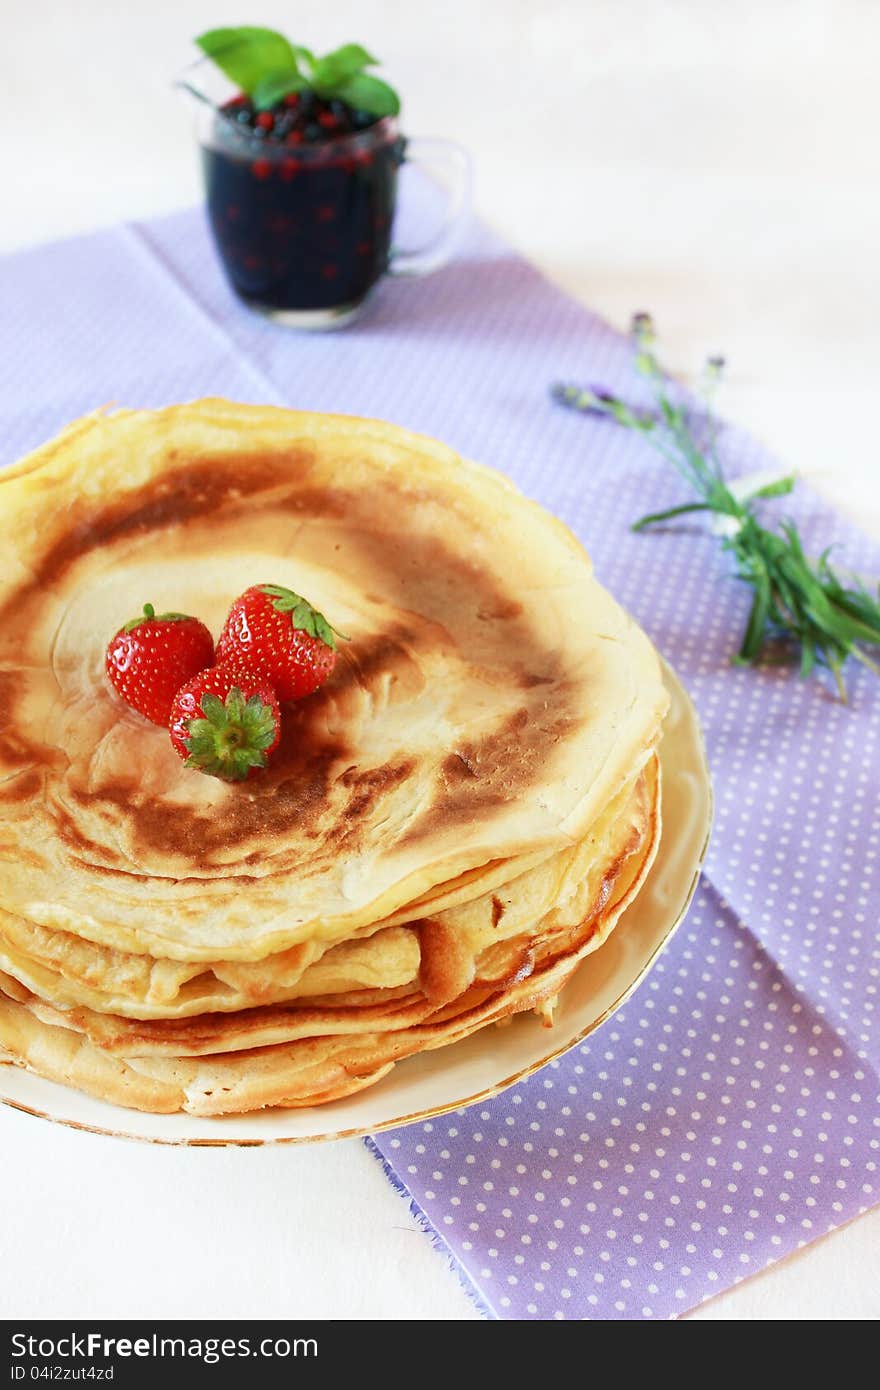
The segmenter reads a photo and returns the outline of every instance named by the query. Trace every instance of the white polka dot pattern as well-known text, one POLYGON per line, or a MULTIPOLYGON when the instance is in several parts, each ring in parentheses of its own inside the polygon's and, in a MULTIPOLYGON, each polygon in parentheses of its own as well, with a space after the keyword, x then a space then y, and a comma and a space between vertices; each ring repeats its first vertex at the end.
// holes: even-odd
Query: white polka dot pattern
MULTIPOLYGON (((488 1313, 501 1317, 630 1319, 672 1317, 877 1202, 880 1125, 877 1023, 880 684, 867 672, 850 672, 850 706, 837 704, 828 681, 802 682, 787 669, 739 670, 728 664, 749 604, 715 541, 698 530, 632 537, 627 524, 642 512, 678 501, 682 489, 671 471, 615 426, 566 413, 548 401, 547 386, 557 378, 596 382, 635 396, 628 348, 618 336, 557 292, 488 233, 477 228, 455 263, 427 281, 385 283, 362 322, 340 334, 306 337, 282 333, 237 306, 221 279, 200 215, 190 213, 22 254, 0 262, 0 291, 12 353, 0 385, 3 458, 12 459, 77 414, 107 402, 147 406, 209 393, 380 416, 436 434, 471 456, 499 467, 570 524, 592 552, 600 577, 638 617, 694 695, 704 722, 716 786, 717 821, 706 875, 687 922, 634 998, 586 1043, 489 1104, 379 1138, 376 1146, 448 1249, 488 1313)), ((801 488, 787 503, 814 554, 831 541, 840 543, 840 562, 877 575, 880 556, 801 488)), ((732 473, 767 466, 752 442, 728 431, 723 454, 732 473)))

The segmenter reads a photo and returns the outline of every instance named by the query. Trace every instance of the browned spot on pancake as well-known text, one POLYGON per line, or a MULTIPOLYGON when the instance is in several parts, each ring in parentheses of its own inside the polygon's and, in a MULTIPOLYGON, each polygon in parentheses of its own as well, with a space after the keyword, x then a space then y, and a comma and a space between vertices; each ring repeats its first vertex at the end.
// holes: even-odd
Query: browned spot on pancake
POLYGON ((462 777, 474 778, 479 775, 477 767, 468 755, 456 750, 445 759, 442 764, 442 771, 448 783, 462 777))
MULTIPOLYGON (((173 859, 182 856, 195 872, 186 871, 188 881, 215 868, 229 874, 228 851, 238 845, 243 851, 233 870, 237 884, 265 879, 267 864, 276 863, 275 873, 289 873, 293 863, 285 847, 311 840, 315 864, 352 842, 356 848, 360 828, 386 794, 398 787, 414 770, 410 760, 368 769, 352 765, 339 776, 338 770, 350 752, 344 742, 309 745, 291 721, 285 726, 273 765, 260 776, 232 789, 220 808, 199 809, 162 801, 140 794, 136 783, 106 787, 90 795, 91 809, 105 808, 110 819, 126 819, 134 831, 132 849, 135 863, 131 868, 121 868, 117 854, 84 836, 75 819, 60 804, 52 807, 60 837, 73 857, 103 873, 141 876, 153 853, 173 859), (338 814, 327 815, 334 783, 345 787, 345 799, 337 799, 338 814), (261 872, 248 874, 248 867, 261 872)), ((313 871, 311 859, 300 871, 313 871)))
MULTIPOLYGON (((21 674, 17 672, 0 670, 0 767, 10 770, 25 768, 31 765, 34 759, 34 744, 28 736, 22 721, 16 720, 16 705, 23 697, 21 674)), ((4 787, 2 795, 6 798, 8 784, 4 787)))
POLYGON ((520 616, 523 611, 523 605, 518 601, 507 599, 502 596, 497 596, 494 602, 483 604, 478 610, 478 616, 481 620, 490 622, 495 621, 505 621, 520 616))
POLYGON ((0 785, 0 799, 5 803, 27 802, 38 794, 42 786, 42 776, 37 769, 30 767, 18 775, 10 777, 0 785))
POLYGON ((439 1005, 457 998, 471 985, 474 977, 474 962, 472 954, 453 927, 439 918, 427 918, 412 924, 418 930, 421 953, 419 984, 426 997, 433 1003, 439 1005))
POLYGON ((317 708, 350 690, 374 688, 379 678, 389 677, 392 692, 396 687, 401 695, 418 691, 425 684, 415 656, 425 640, 415 629, 402 623, 395 623, 383 633, 360 638, 355 642, 339 645, 336 665, 329 681, 315 696, 313 708, 317 708))
POLYGON ((541 675, 533 673, 523 672, 519 678, 519 683, 522 689, 529 689, 539 686, 552 684, 554 680, 553 675, 541 675))
POLYGON ((571 709, 569 685, 559 681, 559 706, 543 694, 514 711, 493 731, 472 742, 459 743, 455 754, 447 757, 441 766, 447 796, 437 799, 411 824, 404 837, 405 842, 413 843, 450 825, 496 809, 523 794, 531 784, 556 743, 578 726, 582 717, 571 709))
POLYGON ((491 982, 496 986, 506 987, 527 978, 533 971, 535 964, 535 950, 533 938, 525 934, 510 940, 499 942, 486 948, 480 955, 476 964, 477 981, 482 982, 491 982))
POLYGON ((497 927, 505 911, 505 905, 497 895, 492 894, 492 923, 493 927, 497 927))
POLYGON ((370 769, 351 769, 344 774, 342 780, 344 785, 353 788, 354 793, 342 817, 331 823, 322 839, 328 846, 344 847, 350 843, 357 845, 359 818, 365 817, 385 794, 395 789, 411 775, 415 768, 415 762, 409 758, 400 762, 370 769))
POLYGON ((283 459, 276 456, 258 462, 256 466, 249 468, 235 461, 224 469, 222 459, 189 464, 165 474, 145 487, 100 508, 80 505, 73 521, 43 556, 36 574, 36 584, 49 583, 61 576, 84 553, 126 537, 142 535, 181 524, 196 516, 213 514, 230 503, 236 504, 289 478, 296 468, 307 465, 312 451, 294 447, 283 459))
MULTIPOLYGON (((278 505, 289 512, 307 517, 317 516, 342 520, 348 518, 356 501, 355 494, 346 491, 343 487, 334 488, 306 485, 279 498, 278 505)), ((393 482, 389 479, 386 485, 393 491, 393 482)))
MULTIPOLYGON (((182 854, 195 869, 206 869, 214 864, 215 851, 262 840, 268 846, 283 843, 285 829, 294 829, 299 837, 313 829, 327 803, 333 764, 348 753, 344 744, 328 745, 307 751, 296 737, 296 730, 289 725, 284 729, 275 764, 262 776, 251 779, 246 786, 232 788, 221 809, 200 814, 195 808, 143 800, 131 808, 130 789, 104 790, 102 798, 117 806, 120 815, 128 812, 135 828, 134 850, 136 857, 147 860, 152 852, 175 856, 182 854)), ((260 864, 266 851, 257 849, 243 855, 239 868, 260 864)))

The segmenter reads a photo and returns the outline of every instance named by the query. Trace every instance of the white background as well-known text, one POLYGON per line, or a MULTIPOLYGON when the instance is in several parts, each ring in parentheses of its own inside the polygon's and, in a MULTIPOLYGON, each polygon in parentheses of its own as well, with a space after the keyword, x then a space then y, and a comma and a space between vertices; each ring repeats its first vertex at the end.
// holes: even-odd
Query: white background
MULTIPOLYGON (((424 0, 300 0, 295 6, 264 0, 258 10, 227 0, 30 0, 0 0, 5 36, 0 55, 3 249, 190 204, 200 196, 188 114, 169 83, 191 57, 190 35, 224 23, 266 23, 317 49, 356 39, 378 54, 404 95, 407 132, 455 136, 476 156, 479 211, 555 279, 622 327, 634 309, 650 309, 659 321, 666 357, 686 376, 708 351, 724 351, 731 365, 722 408, 761 436, 857 520, 880 536, 876 394, 880 341, 880 83, 880 3, 869 0, 424 0)), ((235 1317, 312 1316, 456 1319, 478 1315, 361 1144, 234 1151, 148 1148, 72 1133, 4 1110, 0 1117, 4 1180, 0 1240, 0 1317, 235 1317)), ((876 1212, 703 1307, 701 1318, 877 1318, 880 1308, 880 1216, 876 1212)))

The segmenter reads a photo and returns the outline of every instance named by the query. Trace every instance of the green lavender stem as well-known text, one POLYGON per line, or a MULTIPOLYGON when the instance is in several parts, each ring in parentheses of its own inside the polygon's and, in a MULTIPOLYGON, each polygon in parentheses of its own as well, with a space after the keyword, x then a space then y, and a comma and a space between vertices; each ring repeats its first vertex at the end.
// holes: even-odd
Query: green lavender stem
MULTIPOLYGON (((710 512, 729 519, 729 527, 720 544, 734 556, 737 576, 754 590, 751 609, 735 663, 748 664, 758 661, 770 640, 781 637, 799 646, 801 675, 808 676, 819 663, 831 669, 842 701, 846 697, 842 668, 850 656, 880 674, 880 666, 861 648, 880 644, 880 601, 864 585, 846 586, 831 567, 827 551, 814 563, 806 556, 795 524, 785 520, 775 532, 767 529, 758 521, 757 506, 760 500, 789 494, 795 486, 794 475, 779 479, 740 499, 727 485, 714 446, 717 424, 709 412, 705 439, 698 439, 685 409, 674 400, 655 351, 655 333, 649 316, 642 314, 633 319, 632 336, 636 350, 635 366, 652 384, 656 404, 651 411, 636 410, 606 391, 557 384, 551 392, 555 400, 580 412, 603 416, 641 435, 691 486, 699 499, 644 516, 632 525, 636 532, 689 513, 710 512)), ((722 359, 709 359, 706 378, 706 398, 722 375, 722 359)))

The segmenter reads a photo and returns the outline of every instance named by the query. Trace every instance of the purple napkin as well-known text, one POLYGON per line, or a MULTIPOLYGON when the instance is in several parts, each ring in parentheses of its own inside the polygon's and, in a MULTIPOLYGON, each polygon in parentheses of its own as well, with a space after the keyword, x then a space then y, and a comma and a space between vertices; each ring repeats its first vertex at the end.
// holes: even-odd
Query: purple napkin
MULTIPOLYGON (((371 1146, 427 1223, 488 1315, 502 1317, 631 1319, 675 1316, 876 1203, 880 1129, 877 1028, 880 681, 854 667, 848 674, 850 705, 838 704, 828 680, 801 681, 787 669, 739 670, 728 664, 749 604, 715 541, 699 529, 633 537, 627 527, 637 515, 681 501, 681 486, 671 469, 617 427, 571 414, 550 403, 547 387, 556 378, 602 383, 630 396, 636 388, 622 338, 558 292, 486 230, 476 227, 456 262, 427 281, 386 281, 362 322, 340 334, 310 337, 285 334, 239 307, 223 283, 200 213, 187 213, 22 253, 0 261, 7 367, 0 384, 3 462, 42 441, 73 416, 103 404, 156 405, 207 394, 374 415, 440 436, 463 453, 498 467, 569 524, 591 550, 599 577, 638 618, 694 696, 706 731, 716 790, 716 824, 707 869, 688 919, 634 998, 586 1043, 490 1103, 379 1137, 371 1146)), ((801 487, 776 507, 794 515, 813 554, 835 541, 838 561, 870 576, 880 574, 880 548, 864 541, 801 487)), ((755 443, 728 430, 722 452, 732 473, 768 466, 755 443)))

